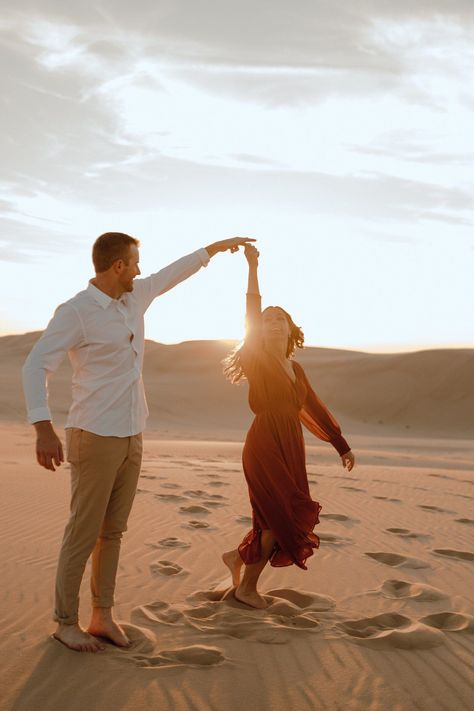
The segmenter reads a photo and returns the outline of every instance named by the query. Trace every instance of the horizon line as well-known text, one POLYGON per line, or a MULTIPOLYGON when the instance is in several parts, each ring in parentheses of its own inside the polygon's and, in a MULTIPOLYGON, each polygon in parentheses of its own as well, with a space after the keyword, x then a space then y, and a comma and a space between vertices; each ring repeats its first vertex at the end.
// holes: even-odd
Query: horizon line
MULTIPOLYGON (((356 344, 349 346, 340 346, 321 344, 305 344, 303 348, 316 348, 330 350, 348 351, 381 354, 408 353, 413 352, 443 350, 457 350, 474 349, 474 343, 444 343, 392 344, 356 344)), ((186 339, 179 341, 172 341, 168 342, 146 337, 145 340, 167 346, 180 345, 184 343, 200 342, 204 341, 226 343, 233 346, 243 340, 236 338, 202 338, 186 339)), ((42 333, 42 330, 34 331, 8 332, 0 331, 0 338, 15 336, 24 336, 36 333, 42 333)))

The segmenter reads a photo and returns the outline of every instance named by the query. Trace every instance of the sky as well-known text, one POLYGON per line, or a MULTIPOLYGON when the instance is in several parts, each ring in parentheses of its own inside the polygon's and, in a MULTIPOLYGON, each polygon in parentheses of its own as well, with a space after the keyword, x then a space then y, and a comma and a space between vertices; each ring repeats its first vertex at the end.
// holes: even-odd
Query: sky
MULTIPOLYGON (((56 0, 0 2, 1 93, 0 258, 4 263, 0 289, 0 335, 44 329, 57 305, 86 287, 93 273, 90 255, 93 240, 104 231, 124 231, 141 240, 141 269, 144 276, 201 247, 231 236, 255 236, 260 254, 260 279, 263 303, 283 305, 305 332, 306 345, 374 351, 399 351, 425 348, 474 346, 474 174, 474 3, 470 0, 295 0, 148 0, 71 3, 56 0)), ((146 337, 165 343, 199 339, 241 339, 244 327, 246 263, 242 252, 216 255, 208 266, 151 305, 146 318, 146 337)))

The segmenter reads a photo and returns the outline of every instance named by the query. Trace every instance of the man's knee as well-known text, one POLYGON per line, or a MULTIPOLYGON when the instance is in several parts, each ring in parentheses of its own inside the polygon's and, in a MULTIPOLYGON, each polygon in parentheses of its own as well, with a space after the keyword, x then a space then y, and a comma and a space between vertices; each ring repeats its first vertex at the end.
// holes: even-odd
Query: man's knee
POLYGON ((122 527, 110 527, 104 526, 100 533, 99 538, 109 540, 119 540, 122 538, 123 534, 127 529, 126 525, 122 527))

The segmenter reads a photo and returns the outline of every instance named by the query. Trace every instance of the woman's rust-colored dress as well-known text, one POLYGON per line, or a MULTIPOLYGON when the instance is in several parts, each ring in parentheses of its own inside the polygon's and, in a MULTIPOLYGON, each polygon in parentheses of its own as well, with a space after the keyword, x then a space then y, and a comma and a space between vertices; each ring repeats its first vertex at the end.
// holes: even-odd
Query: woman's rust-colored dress
POLYGON ((261 560, 261 530, 270 528, 277 540, 270 558, 271 565, 278 567, 294 564, 306 570, 305 561, 319 545, 319 537, 312 531, 319 522, 320 503, 312 500, 310 495, 305 462, 305 447, 302 428, 302 423, 318 438, 332 444, 341 456, 350 450, 337 422, 314 392, 301 365, 291 360, 296 379, 294 383, 277 359, 263 348, 261 324, 261 296, 254 294, 247 294, 247 331, 245 341, 240 353, 242 367, 249 383, 249 405, 255 417, 247 434, 242 456, 243 467, 248 487, 253 516, 253 528, 244 538, 238 549, 243 562, 250 565, 261 560))

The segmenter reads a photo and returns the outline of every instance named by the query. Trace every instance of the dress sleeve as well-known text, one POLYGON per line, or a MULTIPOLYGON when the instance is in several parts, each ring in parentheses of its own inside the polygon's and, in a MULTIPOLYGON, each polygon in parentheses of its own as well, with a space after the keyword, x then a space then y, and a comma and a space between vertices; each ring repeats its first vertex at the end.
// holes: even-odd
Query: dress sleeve
POLYGON ((341 428, 336 420, 314 391, 311 386, 302 367, 299 366, 301 372, 306 386, 307 392, 305 401, 299 415, 301 423, 319 439, 331 443, 341 456, 350 451, 351 447, 344 438, 341 433, 341 428))
POLYGON ((246 296, 246 331, 244 343, 240 350, 240 358, 243 370, 247 376, 252 373, 258 358, 262 351, 262 336, 261 313, 261 294, 249 293, 246 296))

